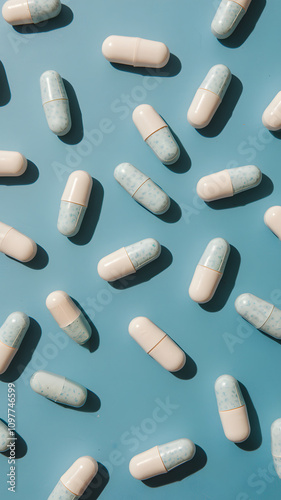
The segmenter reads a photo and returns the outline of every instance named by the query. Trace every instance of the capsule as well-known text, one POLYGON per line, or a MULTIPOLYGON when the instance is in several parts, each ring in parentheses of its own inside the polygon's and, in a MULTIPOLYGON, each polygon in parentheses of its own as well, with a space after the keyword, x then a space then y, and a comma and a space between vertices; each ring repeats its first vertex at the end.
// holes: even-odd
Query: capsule
POLYGON ((133 457, 130 462, 129 467, 130 472, 133 477, 140 480, 145 480, 158 475, 166 473, 178 466, 190 460, 194 457, 196 449, 194 444, 190 439, 183 438, 158 446, 156 446, 148 450, 133 457))
POLYGON ((89 456, 83 456, 76 460, 66 472, 62 476, 54 489, 48 498, 48 500, 78 500, 83 494, 98 472, 98 465, 95 459, 89 456))
POLYGON ((227 169, 201 178, 197 185, 197 193, 200 198, 207 202, 234 196, 234 195, 258 186, 260 183, 262 178, 262 174, 259 168, 253 165, 248 165, 231 169, 227 169))
POLYGON ((222 238, 215 238, 209 242, 197 266, 189 288, 189 295, 192 300, 199 303, 205 303, 211 300, 218 286, 224 272, 230 251, 230 247, 227 241, 222 238))
POLYGON ((85 344, 90 338, 92 333, 91 328, 83 313, 76 305, 66 292, 62 291, 54 291, 47 296, 46 305, 60 328, 76 342, 81 345, 85 344))
POLYGON ((281 480, 281 418, 279 418, 273 422, 271 426, 271 451, 273 459, 275 469, 278 476, 281 480))
POLYGON ((167 370, 171 372, 179 371, 185 364, 186 360, 186 356, 184 352, 170 337, 146 317, 136 317, 129 323, 129 333, 131 336, 145 351, 148 354, 167 370))
POLYGON ((0 222, 0 252, 1 252, 17 260, 25 263, 31 261, 35 256, 37 252, 37 246, 35 242, 31 239, 10 226, 4 223, 0 222))
POLYGON ((239 296, 238 296, 235 302, 235 306, 237 313, 241 315, 246 320, 256 328, 273 337, 279 339, 281 338, 281 310, 277 308, 273 305, 249 293, 245 293, 239 296))
POLYGON ((170 54, 168 47, 164 43, 135 37, 119 36, 111 35, 104 40, 102 47, 102 52, 105 58, 112 63, 117 63, 134 66, 135 67, 160 68, 164 67, 169 62, 170 54))
POLYGON ((58 16, 61 11, 61 4, 60 0, 9 0, 3 5, 2 12, 3 18, 10 24, 15 26, 17 25, 32 24, 32 23, 36 24, 58 16))
POLYGON ((246 405, 238 382, 232 375, 222 375, 215 381, 215 390, 219 413, 225 435, 230 441, 237 443, 245 441, 250 436, 250 427, 246 405))
POLYGON ((69 177, 62 196, 61 201, 57 225, 57 227, 60 233, 68 237, 75 236, 79 231, 87 208, 92 187, 93 181, 91 176, 85 171, 78 170, 71 173, 69 177))
POLYGON ((110 254, 99 261, 97 270, 100 277, 106 281, 114 281, 134 273, 160 256, 161 250, 161 245, 155 239, 147 238, 131 245, 122 248, 110 254))
POLYGON ((268 130, 273 131, 279 131, 281 128, 281 91, 277 93, 277 94, 269 105, 265 110, 263 114, 262 119, 263 124, 268 130))
POLYGON ((209 124, 222 101, 223 98, 231 81, 231 71, 224 65, 220 64, 212 67, 199 88, 196 93, 188 111, 187 118, 190 124, 197 129, 205 128, 209 124))
POLYGON ((25 335, 30 325, 30 320, 28 316, 24 313, 20 312, 14 312, 8 316, 4 323, 0 329, 0 374, 2 374, 6 371, 12 360, 16 354, 25 335))
POLYGON ((148 210, 157 215, 163 214, 170 208, 170 199, 166 193, 148 177, 135 167, 129 163, 121 163, 114 169, 114 176, 117 181, 132 197, 135 200, 148 210))
POLYGON ((79 384, 62 376, 41 370, 34 373, 31 378, 30 381, 31 388, 38 394, 43 396, 55 402, 74 407, 80 407, 85 404, 87 397, 87 389, 79 384))
POLYGON ((51 131, 58 136, 64 136, 71 130, 71 118, 68 98, 62 78, 55 70, 48 70, 41 75, 40 82, 42 102, 48 125, 51 131))
POLYGON ((264 221, 267 227, 269 227, 274 234, 280 239, 281 239, 281 206, 273 206, 268 209, 265 213, 264 217, 264 221))
POLYGON ((9 448, 10 443, 11 439, 9 429, 5 423, 1 420, 0 421, 0 451, 1 453, 7 451, 9 448))
POLYGON ((132 116, 134 123, 144 140, 150 147, 162 163, 166 165, 172 165, 179 159, 180 153, 179 147, 166 123, 151 105, 143 104, 136 107, 132 116))
POLYGON ((213 34, 219 39, 225 39, 229 37, 234 31, 238 25, 245 14, 252 0, 222 0, 219 6, 211 25, 211 29, 213 34))
POLYGON ((27 165, 27 159, 21 153, 12 151, 0 151, 0 177, 15 177, 20 176, 26 171, 27 165))

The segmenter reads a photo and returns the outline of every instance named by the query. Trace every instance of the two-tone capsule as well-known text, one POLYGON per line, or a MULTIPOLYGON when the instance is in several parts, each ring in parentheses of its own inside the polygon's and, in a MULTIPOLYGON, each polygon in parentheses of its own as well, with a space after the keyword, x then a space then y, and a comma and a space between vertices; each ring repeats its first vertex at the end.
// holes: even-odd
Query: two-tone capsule
POLYGON ((36 24, 47 20, 55 17, 59 15, 61 11, 61 4, 60 0, 9 0, 3 5, 2 12, 3 17, 9 24, 13 25, 36 24))
POLYGON ((180 149, 171 132, 167 124, 160 116, 152 106, 147 104, 143 104, 136 107, 132 116, 134 123, 144 140, 150 147, 162 163, 166 165, 172 165, 179 159, 180 153, 180 149))
POLYGON ((237 443, 245 441, 250 436, 250 427, 246 405, 238 382, 232 375, 222 375, 215 381, 215 390, 219 413, 225 436, 231 441, 237 443))
POLYGON ((4 223, 0 222, 0 252, 1 252, 17 260, 25 263, 31 261, 35 256, 37 252, 37 246, 35 242, 31 239, 18 231, 12 227, 4 223))
POLYGON ((0 151, 0 177, 14 177, 21 176, 26 171, 27 165, 27 159, 21 153, 12 151, 0 151))
POLYGON ((271 426, 271 451, 273 459, 275 469, 278 476, 281 480, 281 418, 279 418, 273 422, 271 426))
POLYGON ((64 136, 71 130, 71 118, 68 98, 62 78, 55 70, 48 70, 41 75, 40 79, 41 95, 43 107, 49 128, 52 132, 58 136, 64 136))
POLYGON ((279 339, 281 338, 281 310, 277 308, 273 305, 249 293, 244 293, 237 297, 235 304, 236 312, 256 328, 273 337, 279 339))
POLYGON ((273 206, 268 209, 265 213, 264 217, 264 221, 267 227, 280 239, 281 239, 281 206, 273 206))
POLYGON ((84 456, 77 459, 65 473, 61 477, 51 494, 49 495, 48 500, 78 500, 83 494, 98 472, 98 465, 95 459, 89 456, 84 456))
POLYGON ((137 272, 141 268, 158 258, 161 252, 161 246, 158 241, 152 238, 147 238, 131 245, 122 248, 110 254, 99 261, 97 270, 100 277, 106 281, 114 281, 137 272))
POLYGON ((5 423, 1 420, 0 421, 0 451, 1 453, 6 451, 10 448, 9 447, 11 440, 11 436, 9 430, 9 429, 5 423))
POLYGON ((211 29, 213 34, 219 39, 225 39, 229 37, 234 31, 238 25, 245 14, 252 0, 222 0, 219 6, 211 25, 211 29))
POLYGON ((279 131, 281 128, 281 91, 277 93, 277 94, 266 109, 265 110, 263 114, 262 119, 263 124, 268 130, 273 131, 279 131))
POLYGON ((85 344, 91 336, 92 332, 89 324, 83 313, 76 305, 66 292, 62 291, 54 291, 47 296, 46 305, 48 309, 61 329, 76 342, 81 345, 85 344))
POLYGON ((74 237, 79 231, 88 205, 93 183, 92 177, 87 172, 80 170, 71 173, 68 179, 62 196, 61 201, 57 225, 57 227, 60 233, 68 237, 74 237))
POLYGON ((162 68, 168 63, 170 56, 170 52, 168 48, 164 43, 140 38, 136 37, 120 36, 111 35, 104 40, 102 47, 102 53, 109 62, 135 66, 133 67, 162 68))
POLYGON ((224 272, 230 251, 230 246, 227 241, 222 238, 215 238, 209 242, 197 266, 189 288, 189 294, 191 299, 198 303, 205 303, 211 300, 218 286, 224 272))
POLYGON ((168 195, 146 175, 129 163, 121 163, 114 169, 114 176, 117 181, 130 195, 136 201, 154 214, 159 215, 163 214, 170 208, 170 199, 168 195))
POLYGON ((246 166, 238 167, 231 169, 226 169, 207 176, 202 177, 197 184, 197 193, 200 198, 208 202, 224 198, 231 197, 235 195, 258 186, 260 183, 262 178, 262 174, 259 168, 253 165, 248 165, 246 166))
POLYGON ((21 312, 14 312, 9 315, 0 329, 0 374, 2 374, 6 371, 17 352, 24 337, 29 327, 30 323, 30 319, 25 313, 21 312))
POLYGON ((186 356, 184 352, 167 334, 146 317, 136 317, 129 323, 129 333, 131 336, 144 350, 148 354, 167 370, 173 372, 179 371, 185 364, 186 360, 186 356))
POLYGON ((232 77, 230 70, 223 63, 212 67, 203 81, 196 93, 188 111, 187 118, 190 124, 197 129, 205 128, 209 124, 222 101, 229 85, 232 77))
POLYGON ((46 371, 40 370, 33 374, 30 380, 30 385, 34 392, 57 403, 60 403, 64 405, 75 407, 80 407, 85 404, 87 397, 87 389, 81 385, 63 376, 57 375, 46 371))
POLYGON ((129 467, 130 472, 133 477, 139 480, 145 480, 158 475, 166 473, 178 466, 190 460, 194 457, 196 449, 195 445, 190 439, 183 438, 162 445, 156 446, 148 450, 133 457, 130 462, 129 467))

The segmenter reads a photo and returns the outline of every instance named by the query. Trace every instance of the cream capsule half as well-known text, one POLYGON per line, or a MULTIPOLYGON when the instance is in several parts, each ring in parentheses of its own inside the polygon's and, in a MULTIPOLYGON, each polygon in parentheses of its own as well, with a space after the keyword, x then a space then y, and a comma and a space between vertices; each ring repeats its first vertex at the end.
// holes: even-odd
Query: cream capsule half
POLYGON ((68 98, 62 78, 55 70, 48 70, 41 75, 40 82, 42 102, 48 125, 51 131, 58 136, 64 136, 71 130, 71 118, 68 98))
POLYGON ((1 252, 17 260, 25 263, 31 261, 35 256, 37 252, 37 246, 35 242, 31 239, 10 226, 4 223, 0 222, 0 252, 1 252))
POLYGON ((182 438, 150 449, 133 457, 130 462, 129 467, 130 472, 133 477, 140 480, 145 480, 158 475, 166 473, 178 466, 190 460, 194 457, 196 449, 194 444, 190 439, 182 438))
POLYGON ((57 226, 60 233, 68 237, 72 237, 76 235, 80 229, 88 204, 93 182, 92 177, 85 171, 79 170, 71 173, 66 184, 61 200, 57 226))
POLYGON ((268 130, 273 131, 277 131, 281 129, 281 91, 277 93, 277 94, 269 105, 265 110, 263 114, 262 119, 263 124, 268 130))
POLYGON ((57 16, 61 11, 61 4, 60 0, 9 0, 3 5, 2 12, 3 17, 10 25, 36 24, 49 19, 57 16))
POLYGON ((219 6, 211 25, 211 29, 213 34, 219 39, 225 39, 229 37, 234 31, 238 25, 245 14, 252 0, 222 0, 219 6))
POLYGON ((12 360, 16 354, 25 335, 29 327, 30 323, 30 319, 25 313, 21 312, 14 312, 8 316, 4 323, 0 329, 0 374, 2 374, 6 371, 12 360))
POLYGON ((30 381, 31 388, 38 394, 55 402, 74 407, 80 407, 85 404, 87 397, 87 389, 81 385, 65 377, 41 370, 34 373, 31 378, 30 381))
POLYGON ((10 448, 9 447, 11 440, 11 436, 9 430, 9 429, 5 423, 1 420, 0 421, 0 451, 1 453, 6 451, 10 448))
POLYGON ((98 472, 98 465, 95 459, 89 456, 83 456, 76 460, 66 472, 62 476, 54 489, 48 498, 48 500, 78 500, 83 494, 98 472))
POLYGON ((106 281, 114 281, 134 273, 141 268, 158 258, 161 252, 161 246, 156 239, 148 238, 123 248, 122 248, 110 254, 99 261, 97 270, 100 277, 106 281))
POLYGON ((170 54, 168 47, 164 43, 135 37, 119 36, 111 35, 104 40, 102 47, 102 53, 107 60, 113 63, 117 63, 131 65, 135 67, 162 68, 169 62, 170 54))
POLYGON ((163 214, 170 208, 170 199, 168 195, 146 175, 129 163, 121 163, 114 169, 114 176, 118 183, 129 193, 131 197, 148 210, 157 215, 163 214))
POLYGON ((230 70, 223 63, 212 67, 203 81, 196 93, 188 111, 187 118, 190 124, 197 129, 205 128, 209 124, 222 101, 229 85, 232 77, 230 70))
POLYGON ((61 329, 76 342, 81 345, 85 344, 90 338, 92 333, 91 328, 83 313, 76 305, 66 292, 62 291, 54 291, 47 296, 46 305, 49 310, 61 329))
POLYGON ((275 469, 278 476, 281 480, 281 418, 279 418, 273 422, 271 426, 271 451, 273 459, 275 469))
POLYGON ((264 221, 267 227, 280 239, 281 239, 281 206, 273 206, 268 209, 265 213, 264 217, 264 221))
POLYGON ((244 293, 237 297, 235 304, 236 311, 246 320, 256 328, 279 340, 281 337, 281 310, 277 308, 273 305, 249 293, 244 293))
POLYGON ((231 441, 237 443, 245 441, 250 436, 250 427, 246 405, 238 382, 232 375, 222 375, 215 381, 215 390, 219 413, 225 436, 231 441))
POLYGON ((222 238, 215 238, 209 242, 197 266, 189 288, 189 294, 191 299, 198 303, 205 303, 211 300, 218 286, 224 272, 230 251, 230 247, 227 241, 222 238))
POLYGON ((180 153, 179 147, 166 123, 151 105, 145 104, 137 106, 133 112, 132 118, 134 123, 144 140, 150 147, 162 163, 166 165, 172 165, 179 159, 180 153))
POLYGON ((179 371, 185 365, 186 359, 186 355, 180 348, 169 336, 146 317, 136 317, 129 323, 129 333, 131 336, 144 350, 148 354, 167 370, 173 372, 179 371))
POLYGON ((0 177, 15 177, 20 176, 26 171, 27 165, 27 159, 21 153, 12 151, 0 151, 0 177))
POLYGON ((201 178, 197 185, 197 193, 200 198, 208 202, 224 198, 231 197, 235 195, 258 186, 260 183, 262 178, 262 174, 259 168, 253 165, 249 165, 231 169, 227 169, 201 178))

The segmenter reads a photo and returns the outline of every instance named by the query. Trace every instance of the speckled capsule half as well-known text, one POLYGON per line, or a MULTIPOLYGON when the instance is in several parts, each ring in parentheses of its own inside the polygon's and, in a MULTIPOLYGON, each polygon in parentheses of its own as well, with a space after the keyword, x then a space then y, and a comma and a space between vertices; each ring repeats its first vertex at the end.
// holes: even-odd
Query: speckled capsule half
POLYGON ((81 385, 68 379, 65 377, 41 370, 34 373, 31 378, 30 381, 31 388, 38 394, 55 402, 63 404, 68 406, 79 407, 83 406, 85 404, 87 397, 87 389, 81 385))
POLYGON ((25 313, 21 312, 14 312, 8 316, 3 324, 0 329, 0 374, 4 373, 7 369, 17 352, 24 337, 29 327, 30 323, 30 319, 25 313))
POLYGON ((254 295, 249 293, 244 293, 237 297, 235 304, 236 311, 246 320, 256 328, 273 337, 279 339, 281 338, 281 310, 277 308, 273 305, 254 295))
POLYGON ((8 450, 11 439, 9 429, 5 423, 1 420, 0 421, 0 452, 4 452, 8 450))
POLYGON ((275 469, 278 476, 281 480, 281 418, 279 418, 273 422, 271 426, 271 451, 273 459, 275 469))
POLYGON ((234 31, 238 25, 245 14, 252 0, 222 0, 219 6, 211 25, 211 29, 213 34, 219 39, 225 39, 229 37, 234 31))
POLYGON ((3 18, 10 24, 15 26, 18 25, 30 24, 32 23, 36 24, 58 16, 61 11, 62 6, 60 0, 9 0, 3 5, 2 12, 3 18))
POLYGON ((64 136, 71 130, 71 118, 68 98, 62 78, 59 73, 53 70, 48 70, 41 75, 40 82, 42 102, 48 125, 51 131, 58 136, 64 136))

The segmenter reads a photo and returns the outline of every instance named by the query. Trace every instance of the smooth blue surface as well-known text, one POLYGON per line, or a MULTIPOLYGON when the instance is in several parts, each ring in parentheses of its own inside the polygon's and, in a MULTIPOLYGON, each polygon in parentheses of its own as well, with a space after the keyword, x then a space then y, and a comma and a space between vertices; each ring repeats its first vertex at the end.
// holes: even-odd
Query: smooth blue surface
POLYGON ((8 494, 5 475, 8 471, 7 458, 1 455, 0 499, 45 500, 62 474, 79 456, 89 454, 107 467, 110 477, 108 483, 91 490, 90 500, 99 497, 104 500, 144 500, 157 499, 228 500, 279 499, 281 484, 274 473, 270 450, 270 424, 281 415, 280 381, 281 371, 279 343, 254 329, 238 316, 234 307, 235 297, 244 292, 250 292, 281 307, 281 244, 263 223, 263 214, 271 206, 280 204, 280 140, 262 127, 261 114, 281 87, 280 44, 280 0, 254 0, 233 37, 222 44, 212 35, 210 27, 218 2, 203 0, 199 1, 145 0, 137 3, 130 0, 100 2, 71 0, 58 19, 49 22, 40 32, 34 26, 24 35, 1 20, 1 56, 11 94, 10 100, 2 69, 0 77, 0 149, 21 151, 33 164, 22 178, 12 181, 0 180, 0 219, 35 239, 48 252, 49 262, 44 268, 44 254, 36 269, 0 255, 1 296, 0 323, 14 310, 22 310, 37 322, 28 332, 19 352, 0 385, 0 417, 7 421, 7 381, 16 380, 17 401, 16 410, 18 432, 26 442, 27 451, 20 442, 17 469, 17 492, 8 494), (181 62, 181 71, 176 60, 152 79, 146 71, 113 67, 101 54, 102 41, 110 34, 136 35, 165 42, 181 62), (128 334, 127 327, 133 317, 146 315, 180 344, 197 365, 197 374, 190 361, 189 380, 180 379, 164 370, 144 353, 128 334), (154 237, 167 248, 160 259, 138 273, 125 290, 118 290, 100 279, 96 270, 99 259, 112 251, 147 237, 154 237), (127 468, 131 457, 147 449, 183 437, 190 438, 207 453, 207 464, 202 450, 193 461, 170 474, 144 484, 131 477, 127 468), (217 411, 214 384, 216 378, 224 373, 231 374, 246 387, 253 404, 245 394, 253 430, 251 442, 239 447, 225 439, 217 411), (181 207, 182 215, 172 211, 171 222, 156 217, 129 198, 113 178, 114 167, 122 162, 129 162, 150 175, 181 207), (153 105, 180 139, 191 160, 182 151, 182 160, 170 168, 163 166, 143 142, 131 119, 132 108, 144 102, 153 105), (45 306, 46 296, 55 289, 65 290, 83 306, 99 332, 100 344, 92 354, 62 334, 45 306), (188 289, 195 267, 209 240, 222 236, 233 246, 223 279, 213 301, 203 308, 189 300, 188 289), (234 76, 220 109, 209 128, 199 133, 187 123, 186 114, 196 89, 213 64, 227 64, 234 76), (68 84, 75 133, 62 141, 49 131, 41 105, 39 77, 47 69, 56 69, 74 88, 77 102, 68 84), (196 197, 195 188, 199 178, 212 172, 255 163, 265 175, 260 187, 228 200, 215 202, 208 206, 196 197), (57 231, 56 225, 61 196, 68 175, 74 169, 86 169, 94 178, 93 195, 79 235, 71 242, 57 231), (29 378, 38 368, 62 374, 86 386, 100 398, 101 407, 92 396, 87 411, 64 408, 33 393, 29 386, 29 378), (157 410, 167 399, 173 405, 173 409, 157 410), (79 131, 80 121, 78 103, 81 111, 85 137, 79 131), (93 129, 95 143, 91 144, 88 137, 93 129), (24 370, 20 377, 18 370, 23 364, 24 370))

